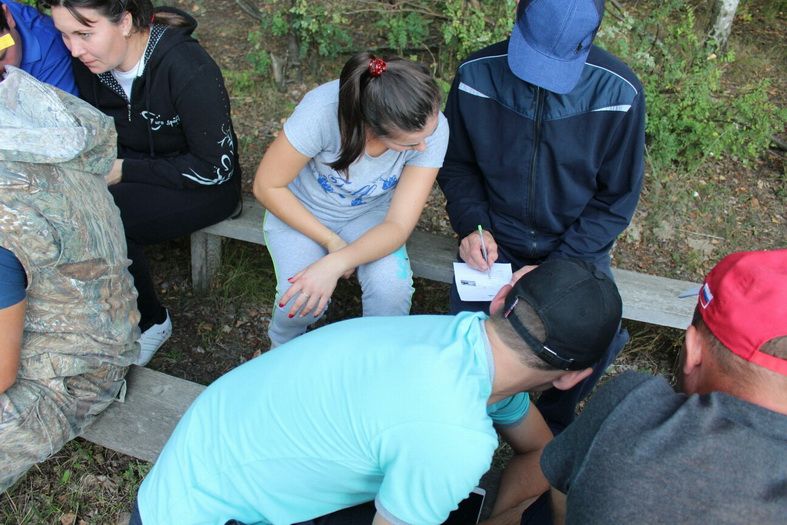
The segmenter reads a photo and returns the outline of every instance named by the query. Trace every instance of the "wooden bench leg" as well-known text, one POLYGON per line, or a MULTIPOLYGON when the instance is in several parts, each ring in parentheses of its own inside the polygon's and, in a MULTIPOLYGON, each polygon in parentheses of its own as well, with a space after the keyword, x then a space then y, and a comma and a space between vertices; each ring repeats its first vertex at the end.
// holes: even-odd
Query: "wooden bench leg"
POLYGON ((219 268, 221 263, 221 237, 203 232, 199 231, 191 234, 191 249, 192 283, 194 289, 198 291, 206 291, 219 268))

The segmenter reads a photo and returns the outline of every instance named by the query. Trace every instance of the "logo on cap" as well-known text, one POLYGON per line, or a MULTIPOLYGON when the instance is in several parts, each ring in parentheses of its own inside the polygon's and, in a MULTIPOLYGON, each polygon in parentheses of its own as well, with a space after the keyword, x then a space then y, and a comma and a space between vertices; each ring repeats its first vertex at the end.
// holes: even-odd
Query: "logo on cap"
POLYGON ((701 289, 699 296, 699 300, 700 304, 704 309, 708 307, 713 299, 713 295, 708 284, 709 283, 705 283, 701 289))

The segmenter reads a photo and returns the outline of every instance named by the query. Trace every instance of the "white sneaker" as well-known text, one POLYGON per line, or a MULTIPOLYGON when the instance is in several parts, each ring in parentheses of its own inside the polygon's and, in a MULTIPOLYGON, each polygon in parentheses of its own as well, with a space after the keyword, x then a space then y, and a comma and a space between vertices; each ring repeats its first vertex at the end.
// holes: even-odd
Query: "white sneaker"
POLYGON ((155 324, 143 332, 138 341, 141 347, 139 357, 135 364, 141 366, 145 366, 152 358, 158 349, 168 340, 172 333, 172 325, 168 310, 166 310, 166 320, 159 324, 155 324))

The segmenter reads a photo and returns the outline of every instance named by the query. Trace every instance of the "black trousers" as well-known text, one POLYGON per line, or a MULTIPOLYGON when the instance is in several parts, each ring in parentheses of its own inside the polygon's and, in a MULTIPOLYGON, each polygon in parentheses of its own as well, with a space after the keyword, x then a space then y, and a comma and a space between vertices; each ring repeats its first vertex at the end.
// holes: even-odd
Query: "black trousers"
MULTIPOLYGON (((294 525, 369 525, 375 516, 376 510, 373 502, 368 502, 357 506, 341 510, 328 515, 294 525)), ((128 525, 143 525, 140 515, 138 505, 138 501, 135 500, 130 520, 128 525)), ((236 520, 230 520, 224 525, 246 525, 236 520)))
POLYGON ((163 321, 163 310, 156 293, 147 258, 144 251, 144 246, 178 238, 221 221, 231 215, 240 202, 240 177, 238 173, 233 179, 221 185, 192 189, 181 189, 147 184, 122 182, 108 187, 120 212, 125 232, 128 254, 131 264, 129 269, 138 293, 137 305, 141 315, 140 327, 144 330, 153 324, 163 321))

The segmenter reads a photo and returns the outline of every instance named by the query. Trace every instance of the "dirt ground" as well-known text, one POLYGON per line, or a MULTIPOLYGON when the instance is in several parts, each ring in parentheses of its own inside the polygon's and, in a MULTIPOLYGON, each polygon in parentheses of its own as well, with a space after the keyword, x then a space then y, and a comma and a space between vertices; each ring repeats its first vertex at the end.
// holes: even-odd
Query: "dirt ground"
MULTIPOLYGON (((720 255, 741 249, 761 249, 787 245, 787 185, 783 150, 771 149, 758 161, 745 165, 733 159, 722 159, 709 164, 695 175, 699 191, 708 186, 721 187, 732 196, 717 213, 701 212, 694 202, 675 198, 675 210, 686 214, 681 217, 667 215, 654 225, 649 218, 654 215, 665 216, 662 210, 652 209, 654 188, 646 181, 640 203, 632 225, 619 239, 613 253, 613 265, 652 274, 698 281, 720 255), (720 221, 736 223, 732 228, 740 235, 733 240, 725 239, 715 233, 720 221)), ((215 293, 207 297, 193 296, 190 290, 187 241, 183 240, 151 250, 161 282, 163 301, 171 307, 176 330, 164 353, 151 363, 152 367, 183 377, 204 382, 268 347, 264 328, 270 315, 271 291, 275 278, 265 248, 228 241, 224 250, 237 255, 260 281, 259 288, 268 288, 260 300, 245 301, 248 293, 238 293, 243 300, 227 300, 221 292, 235 276, 221 275, 214 287, 228 307, 208 313, 209 304, 216 300, 215 293), (213 345, 204 345, 206 336, 213 345)), ((244 172, 244 187, 249 191, 256 167, 267 145, 279 131, 283 120, 306 91, 329 78, 337 77, 341 64, 337 62, 321 68, 319 78, 307 74, 304 84, 288 84, 285 94, 276 93, 269 78, 255 78, 254 82, 266 85, 264 90, 233 90, 232 74, 227 77, 233 100, 233 117, 241 143, 241 161, 244 172)), ((243 37, 253 25, 252 19, 242 11, 234 0, 192 1, 177 2, 201 21, 197 36, 225 71, 242 69, 251 45, 243 37)), ((741 21, 740 30, 755 49, 781 49, 785 58, 784 32, 757 19, 757 10, 752 7, 752 17, 741 21)), ((412 312, 444 312, 447 304, 447 286, 419 279, 412 312)), ((445 200, 436 185, 417 226, 421 229, 453 236, 444 208, 445 200)), ((357 284, 342 282, 326 322, 360 314, 357 284)), ((764 72, 776 80, 772 91, 782 97, 787 87, 787 63, 783 61, 777 69, 764 72)), ((662 329, 663 339, 680 338, 678 333, 662 329)), ((787 30, 783 17, 779 27, 787 30)), ((641 328, 632 322, 632 332, 641 328)))
MULTIPOLYGON (((774 147, 755 163, 744 165, 732 159, 718 160, 695 174, 699 196, 708 187, 722 188, 733 197, 713 215, 683 198, 675 198, 675 207, 670 214, 652 207, 655 189, 647 182, 632 226, 621 236, 613 254, 616 267, 697 281, 720 255, 734 250, 787 246, 787 176, 784 165, 784 151, 774 147), (741 234, 733 241, 718 234, 715 225, 723 223, 741 234)), ((266 332, 271 310, 275 278, 270 258, 264 248, 233 241, 225 242, 223 269, 208 295, 191 291, 188 238, 150 248, 149 253, 163 303, 170 309, 174 328, 173 336, 148 366, 204 385, 270 347, 266 332)), ((149 465, 76 439, 53 458, 32 470, 18 485, 0 498, 0 522, 39 524, 123 523, 139 482, 149 465)), ((233 105, 233 120, 240 139, 244 186, 248 190, 264 149, 281 127, 282 121, 306 91, 321 82, 338 76, 338 64, 324 66, 319 80, 308 73, 304 84, 288 84, 286 93, 277 93, 270 79, 241 74, 249 69, 246 58, 251 46, 245 37, 255 22, 239 8, 235 0, 194 0, 174 2, 200 20, 196 36, 224 70, 233 105)), ((670 373, 681 335, 680 331, 629 322, 632 341, 611 373, 626 369, 670 373)), ((758 24, 756 10, 736 28, 753 51, 779 49, 782 59, 768 75, 776 79, 773 90, 782 106, 787 83, 784 36, 787 25, 782 16, 776 27, 758 24)), ((418 279, 412 313, 446 312, 447 286, 418 279)), ((339 283, 326 323, 360 314, 359 290, 356 282, 339 283)), ((419 223, 419 228, 452 235, 439 189, 435 188, 419 223)))

